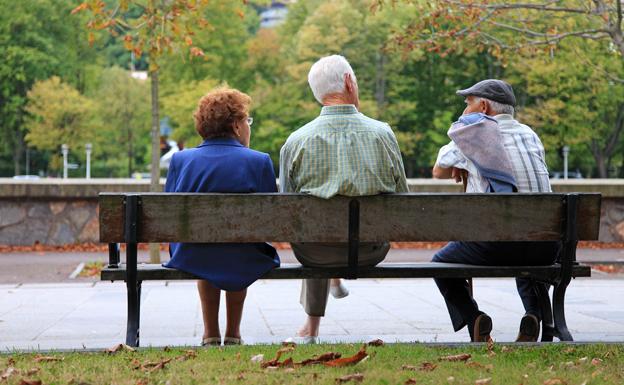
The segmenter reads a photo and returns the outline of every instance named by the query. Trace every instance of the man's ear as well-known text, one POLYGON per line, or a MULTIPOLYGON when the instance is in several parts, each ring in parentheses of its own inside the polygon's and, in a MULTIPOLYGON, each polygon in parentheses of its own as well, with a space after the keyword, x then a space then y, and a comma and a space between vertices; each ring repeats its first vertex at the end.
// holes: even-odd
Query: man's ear
POLYGON ((487 115, 488 115, 489 106, 488 102, 482 99, 480 101, 480 108, 481 112, 487 115))
POLYGON ((350 94, 354 93, 353 92, 353 81, 349 73, 346 73, 344 76, 345 90, 350 94))

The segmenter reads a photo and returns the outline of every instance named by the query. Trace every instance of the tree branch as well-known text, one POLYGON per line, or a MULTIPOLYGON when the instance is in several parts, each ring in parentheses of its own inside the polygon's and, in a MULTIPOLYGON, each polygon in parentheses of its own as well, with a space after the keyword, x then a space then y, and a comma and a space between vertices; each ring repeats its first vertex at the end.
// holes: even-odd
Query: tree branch
POLYGON ((553 7, 548 4, 550 3, 542 4, 532 4, 528 3, 512 4, 486 4, 484 5, 468 4, 458 1, 448 1, 446 2, 464 8, 473 8, 493 10, 495 11, 502 10, 524 9, 554 12, 576 13, 581 14, 592 14, 592 10, 564 7, 553 7))

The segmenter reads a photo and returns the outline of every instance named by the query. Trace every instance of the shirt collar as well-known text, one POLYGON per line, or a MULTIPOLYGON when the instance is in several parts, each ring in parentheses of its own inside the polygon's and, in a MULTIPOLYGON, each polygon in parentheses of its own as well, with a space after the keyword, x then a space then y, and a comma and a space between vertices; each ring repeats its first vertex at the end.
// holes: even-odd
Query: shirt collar
POLYGON ((221 137, 219 138, 212 138, 204 140, 198 147, 221 145, 230 146, 243 147, 243 146, 239 141, 234 138, 228 137, 221 137))
POLYGON ((498 121, 505 120, 514 120, 513 116, 509 114, 500 114, 493 116, 493 118, 498 121))
POLYGON ((336 115, 351 114, 355 114, 359 113, 356 107, 352 104, 347 104, 345 105, 340 105, 324 106, 322 107, 320 115, 336 115))

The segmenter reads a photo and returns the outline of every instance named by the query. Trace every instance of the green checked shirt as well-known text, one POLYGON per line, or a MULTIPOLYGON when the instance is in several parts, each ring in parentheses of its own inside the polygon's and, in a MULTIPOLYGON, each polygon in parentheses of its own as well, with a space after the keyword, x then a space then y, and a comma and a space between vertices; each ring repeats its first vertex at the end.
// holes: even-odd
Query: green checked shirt
POLYGON ((280 157, 280 191, 306 193, 323 198, 329 198, 335 195, 355 196, 372 195, 383 193, 408 192, 407 184, 402 160, 397 141, 389 125, 370 118, 358 112, 354 105, 323 106, 320 116, 291 134, 281 150, 280 157))

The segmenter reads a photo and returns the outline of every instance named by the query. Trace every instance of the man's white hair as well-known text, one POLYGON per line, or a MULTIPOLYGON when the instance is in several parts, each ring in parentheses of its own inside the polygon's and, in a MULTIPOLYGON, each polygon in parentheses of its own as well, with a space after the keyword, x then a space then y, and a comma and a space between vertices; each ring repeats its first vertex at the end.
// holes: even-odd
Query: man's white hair
POLYGON ((497 114, 508 114, 513 116, 515 112, 515 108, 511 105, 505 104, 481 97, 475 97, 475 101, 477 104, 480 100, 484 100, 488 102, 492 110, 497 114))
POLYGON ((313 93, 317 101, 322 104, 323 96, 334 93, 341 93, 345 91, 344 74, 350 74, 354 82, 356 82, 356 78, 353 70, 346 58, 340 55, 331 55, 320 59, 312 65, 308 75, 308 82, 313 93))

